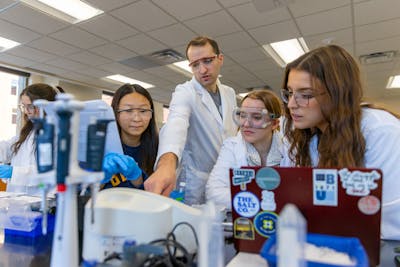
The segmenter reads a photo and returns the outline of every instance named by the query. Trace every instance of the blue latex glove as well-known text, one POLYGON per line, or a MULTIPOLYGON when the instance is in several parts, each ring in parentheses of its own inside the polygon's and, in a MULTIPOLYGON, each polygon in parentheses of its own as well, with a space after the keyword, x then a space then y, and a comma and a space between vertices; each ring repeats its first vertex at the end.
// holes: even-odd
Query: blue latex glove
POLYGON ((13 169, 11 165, 0 165, 0 178, 9 178, 7 179, 11 178, 12 174, 12 169, 13 169))
POLYGON ((114 174, 120 173, 124 175, 128 180, 134 180, 138 179, 141 175, 142 171, 135 160, 131 157, 126 155, 115 153, 107 153, 103 160, 103 170, 105 173, 105 177, 101 183, 105 183, 109 181, 114 174))

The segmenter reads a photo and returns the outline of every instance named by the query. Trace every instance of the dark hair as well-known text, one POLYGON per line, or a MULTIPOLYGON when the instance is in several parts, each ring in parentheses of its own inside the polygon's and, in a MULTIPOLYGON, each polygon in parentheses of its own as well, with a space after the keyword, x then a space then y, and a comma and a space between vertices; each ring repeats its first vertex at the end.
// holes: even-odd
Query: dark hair
MULTIPOLYGON (((31 100, 32 104, 34 100, 40 99, 44 99, 50 101, 55 101, 56 92, 54 88, 47 84, 41 83, 37 83, 28 86, 20 93, 20 98, 24 95, 28 97, 31 100)), ((23 113, 22 121, 23 119, 23 125, 20 131, 19 138, 12 146, 13 153, 16 154, 29 135, 33 129, 33 123, 29 119, 25 113, 23 113)))
POLYGON ((305 54, 287 65, 285 72, 282 88, 287 88, 288 77, 291 70, 295 70, 304 71, 310 74, 312 87, 315 91, 326 94, 320 94, 315 97, 320 104, 321 112, 328 124, 323 133, 318 128, 308 129, 294 129, 292 120, 287 105, 285 105, 286 118, 285 133, 291 145, 289 151, 291 159, 295 161, 296 165, 305 166, 311 166, 311 157, 309 151, 309 147, 310 141, 313 135, 317 134, 319 138, 318 150, 319 154, 319 161, 318 166, 323 167, 362 167, 364 164, 364 156, 366 149, 366 144, 365 139, 361 131, 361 124, 362 114, 361 103, 363 95, 362 85, 359 68, 357 63, 351 55, 344 49, 336 45, 331 45, 315 49, 305 54))
MULTIPOLYGON (((141 134, 140 141, 143 146, 142 153, 143 151, 143 159, 141 168, 144 170, 147 175, 151 175, 153 172, 153 167, 156 159, 158 147, 159 140, 158 135, 158 131, 155 120, 155 116, 153 115, 146 130, 141 134)), ((116 119, 118 114, 117 112, 119 104, 122 98, 126 95, 136 92, 142 95, 149 101, 151 108, 154 113, 154 105, 151 96, 147 90, 137 84, 125 84, 117 89, 113 97, 111 105, 114 111, 116 119)), ((121 127, 117 122, 119 134, 121 132, 121 127)))
POLYGON ((188 59, 188 55, 187 53, 190 47, 193 46, 204 46, 208 43, 212 46, 213 50, 217 56, 218 55, 220 54, 220 50, 216 41, 208 37, 204 36, 199 36, 194 38, 188 43, 188 44, 186 48, 186 56, 188 59))

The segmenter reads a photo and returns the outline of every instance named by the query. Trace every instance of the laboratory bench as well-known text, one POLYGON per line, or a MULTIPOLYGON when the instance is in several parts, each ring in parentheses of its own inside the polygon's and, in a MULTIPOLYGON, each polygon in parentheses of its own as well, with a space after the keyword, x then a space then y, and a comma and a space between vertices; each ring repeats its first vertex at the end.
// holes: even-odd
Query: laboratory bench
MULTIPOLYGON (((6 242, 4 239, 4 232, 2 229, 0 236, 0 266, 5 267, 45 267, 50 266, 51 243, 50 239, 39 240, 35 246, 31 245, 24 245, 6 242)), ((225 262, 227 267, 240 267, 244 266, 249 267, 267 267, 268 265, 264 259, 260 255, 256 254, 242 252, 236 253, 232 242, 226 242, 225 247, 225 262)), ((396 254, 394 248, 400 246, 400 241, 381 240, 380 267, 389 267, 396 266, 395 259, 396 254)))

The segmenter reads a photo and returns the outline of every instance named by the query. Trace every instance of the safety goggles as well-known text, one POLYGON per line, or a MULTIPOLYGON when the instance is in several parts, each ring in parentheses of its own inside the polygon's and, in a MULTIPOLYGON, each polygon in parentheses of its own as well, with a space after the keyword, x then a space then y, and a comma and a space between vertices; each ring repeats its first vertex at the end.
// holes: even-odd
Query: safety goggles
POLYGON ((153 110, 149 109, 137 108, 129 108, 125 109, 117 110, 117 113, 124 116, 138 116, 143 119, 148 119, 152 117, 153 110))
POLYGON ((233 114, 233 119, 236 124, 240 127, 246 126, 248 127, 255 128, 260 128, 260 129, 268 127, 271 123, 272 120, 277 118, 276 114, 269 113, 267 109, 253 108, 248 108, 240 107, 242 108, 238 108, 234 109, 233 114), (246 124, 247 121, 247 125, 246 124))
POLYGON ((190 68, 191 66, 192 70, 198 70, 201 64, 206 67, 209 67, 217 57, 219 55, 215 55, 210 57, 205 57, 194 61, 188 64, 190 68))
POLYGON ((25 104, 19 104, 18 107, 21 112, 26 112, 24 111, 30 112, 34 112, 36 108, 33 104, 23 105, 25 104))

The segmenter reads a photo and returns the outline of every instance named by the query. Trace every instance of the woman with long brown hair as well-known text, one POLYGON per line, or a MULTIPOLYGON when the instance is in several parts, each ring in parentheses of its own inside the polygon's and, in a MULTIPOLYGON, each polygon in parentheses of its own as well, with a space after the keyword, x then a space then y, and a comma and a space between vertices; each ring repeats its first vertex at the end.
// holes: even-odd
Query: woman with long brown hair
POLYGON ((287 65, 285 72, 281 94, 282 98, 285 103, 285 136, 287 140, 288 148, 287 157, 282 161, 281 166, 308 166, 346 168, 354 167, 379 168, 383 171, 382 238, 400 239, 400 189, 400 170, 398 166, 400 162, 400 123, 397 115, 382 109, 373 108, 362 105, 363 91, 359 68, 352 56, 341 47, 334 45, 324 46, 309 52, 287 65))
POLYGON ((25 186, 24 182, 17 182, 22 178, 31 173, 36 172, 35 137, 33 124, 31 119, 38 116, 39 112, 38 108, 33 105, 33 101, 39 99, 43 99, 54 102, 57 91, 52 86, 42 83, 37 83, 28 86, 21 92, 20 97, 19 109, 22 115, 21 118, 21 129, 17 135, 9 140, 5 141, 0 141, 0 161, 3 165, 0 165, 0 178, 12 179, 8 185, 6 190, 10 190, 14 185, 17 187, 24 185, 25 186))

